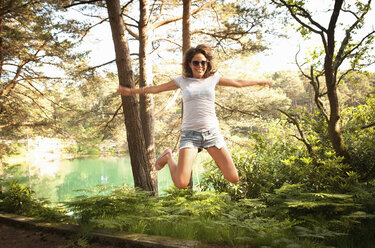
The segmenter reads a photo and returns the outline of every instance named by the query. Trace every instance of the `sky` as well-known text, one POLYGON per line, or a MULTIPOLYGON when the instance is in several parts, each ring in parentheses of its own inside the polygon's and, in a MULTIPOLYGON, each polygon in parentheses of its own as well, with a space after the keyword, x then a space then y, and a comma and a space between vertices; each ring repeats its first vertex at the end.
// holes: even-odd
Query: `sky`
MULTIPOLYGON (((270 49, 264 52, 255 55, 252 59, 256 65, 254 68, 260 73, 265 73, 283 70, 298 70, 298 69, 295 63, 295 57, 299 49, 302 49, 298 56, 300 62, 308 51, 313 49, 317 45, 321 45, 321 41, 319 37, 315 35, 313 40, 308 41, 304 40, 291 27, 286 30, 289 38, 274 38, 270 44, 270 49)), ((115 57, 111 32, 109 23, 105 23, 96 27, 95 27, 86 39, 84 45, 85 49, 89 49, 92 50, 90 57, 91 57, 91 65, 98 65, 114 59, 115 57)), ((366 25, 366 31, 375 29, 375 6, 373 6, 373 10, 368 15, 366 25)), ((330 0, 314 0, 309 8, 310 9, 319 9, 319 6, 329 6, 334 1, 330 0)), ((328 15, 320 14, 322 15, 317 16, 320 22, 328 23, 328 15)), ((375 65, 367 69, 371 71, 375 71, 375 65)), ((352 21, 350 15, 345 16, 346 20, 352 21)), ((353 0, 346 2, 355 2, 353 0)))

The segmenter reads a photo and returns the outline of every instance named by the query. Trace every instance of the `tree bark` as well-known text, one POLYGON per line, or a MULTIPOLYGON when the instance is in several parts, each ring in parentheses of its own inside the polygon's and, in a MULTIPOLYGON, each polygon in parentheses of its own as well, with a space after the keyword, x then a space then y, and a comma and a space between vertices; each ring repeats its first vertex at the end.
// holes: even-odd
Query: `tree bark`
POLYGON ((190 26, 190 14, 191 0, 183 0, 183 24, 182 28, 183 32, 182 37, 183 35, 183 45, 182 43, 183 51, 183 55, 185 54, 187 50, 191 47, 191 43, 190 26))
MULTIPOLYGON (((139 87, 144 87, 152 84, 153 79, 152 70, 152 64, 149 59, 151 45, 149 37, 149 26, 147 22, 149 16, 148 5, 148 0, 140 0, 139 40, 139 64, 140 68, 139 83, 139 87)), ((153 111, 154 107, 153 98, 151 94, 145 95, 140 95, 140 115, 143 133, 144 135, 147 154, 147 166, 149 169, 153 183, 157 188, 157 173, 154 167, 155 153, 155 142, 154 119, 154 115, 153 111)))
MULTIPOLYGON (((185 54, 187 51, 191 46, 190 24, 191 6, 191 0, 183 0, 183 10, 182 29, 182 47, 183 52, 182 61, 184 58, 185 54)), ((193 172, 191 172, 190 180, 188 186, 189 188, 193 188, 193 172)), ((181 120, 183 115, 184 110, 183 108, 183 104, 181 102, 181 120)))
POLYGON ((330 116, 328 124, 328 132, 333 148, 339 156, 343 156, 345 160, 350 161, 350 156, 344 143, 341 131, 341 126, 339 121, 341 116, 339 103, 337 91, 337 79, 336 77, 337 69, 334 68, 334 61, 335 39, 335 30, 339 14, 343 4, 343 0, 336 0, 335 3, 334 9, 332 14, 327 32, 327 41, 324 65, 325 75, 327 90, 327 95, 329 100, 330 110, 330 116))
MULTIPOLYGON (((157 194, 157 186, 151 177, 150 168, 147 167, 148 163, 148 159, 141 122, 136 95, 130 96, 122 96, 123 109, 127 134, 127 138, 135 187, 139 187, 143 189, 157 194)), ((127 36, 126 36, 124 23, 121 14, 120 0, 106 0, 108 14, 115 48, 117 69, 118 69, 118 76, 120 85, 133 88, 135 86, 134 81, 127 36)))
MULTIPOLYGON (((3 43, 3 36, 0 36, 0 79, 2 78, 3 66, 4 60, 3 43)), ((2 16, 0 16, 0 33, 4 32, 3 31, 2 16)))

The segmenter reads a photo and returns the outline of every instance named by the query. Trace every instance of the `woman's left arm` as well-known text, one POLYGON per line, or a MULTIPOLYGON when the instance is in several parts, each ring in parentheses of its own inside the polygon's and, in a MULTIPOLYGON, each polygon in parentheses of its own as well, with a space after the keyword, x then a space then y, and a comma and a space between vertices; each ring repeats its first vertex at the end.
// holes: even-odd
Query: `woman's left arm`
POLYGON ((256 81, 237 79, 232 79, 221 77, 219 81, 218 85, 223 86, 228 86, 240 88, 240 87, 259 86, 267 86, 267 84, 270 88, 272 86, 272 82, 270 81, 264 80, 256 81))

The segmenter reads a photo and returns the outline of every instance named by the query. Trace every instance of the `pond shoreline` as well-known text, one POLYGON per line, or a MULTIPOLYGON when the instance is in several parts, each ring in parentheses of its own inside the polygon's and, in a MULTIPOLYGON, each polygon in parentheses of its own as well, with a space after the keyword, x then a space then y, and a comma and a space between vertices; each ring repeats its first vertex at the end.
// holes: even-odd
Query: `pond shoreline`
MULTIPOLYGON (((98 190, 105 185, 116 186, 127 185, 130 187, 134 187, 134 182, 130 158, 127 154, 120 156, 109 156, 109 154, 102 155, 69 156, 64 159, 50 160, 34 160, 32 164, 26 160, 22 163, 15 164, 11 166, 5 166, 0 172, 0 176, 4 181, 15 180, 28 187, 35 192, 37 198, 42 199, 46 199, 50 202, 57 204, 60 202, 64 202, 75 197, 89 192, 98 190)), ((159 191, 161 192, 169 188, 173 183, 170 177, 168 170, 164 170, 158 173, 158 181, 159 191)))

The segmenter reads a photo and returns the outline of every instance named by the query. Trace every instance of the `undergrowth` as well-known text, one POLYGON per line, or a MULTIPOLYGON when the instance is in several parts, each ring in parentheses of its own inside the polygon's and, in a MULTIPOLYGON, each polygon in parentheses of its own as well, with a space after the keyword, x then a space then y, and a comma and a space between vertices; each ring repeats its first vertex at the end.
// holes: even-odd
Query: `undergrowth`
POLYGON ((243 247, 371 247, 374 238, 375 220, 375 185, 363 185, 346 194, 320 193, 307 192, 298 184, 285 184, 274 192, 255 199, 242 199, 234 200, 226 193, 221 193, 210 191, 196 192, 174 188, 169 189, 165 196, 153 197, 147 192, 127 187, 98 186, 82 191, 82 195, 65 204, 64 211, 60 208, 50 208, 36 200, 30 190, 16 181, 6 184, 5 190, 0 196, 0 210, 40 218, 51 221, 68 221, 80 224, 83 229, 89 232, 95 228, 102 228, 154 235, 167 236, 183 239, 196 240, 228 246, 243 247), (73 213, 69 218, 67 212, 73 213))
POLYGON ((230 246, 275 247, 371 247, 374 235, 372 231, 375 227, 375 197, 374 185, 359 187, 350 194, 314 193, 305 192, 302 186, 297 184, 291 185, 285 184, 272 193, 256 199, 242 199, 235 201, 227 194, 210 191, 196 192, 189 190, 179 190, 175 188, 168 190, 166 196, 152 197, 146 192, 126 187, 114 188, 109 194, 99 194, 108 188, 97 187, 98 193, 94 196, 82 196, 66 204, 67 208, 74 212, 74 217, 78 223, 89 223, 93 226, 131 232, 174 237, 184 239, 196 240, 230 246))

